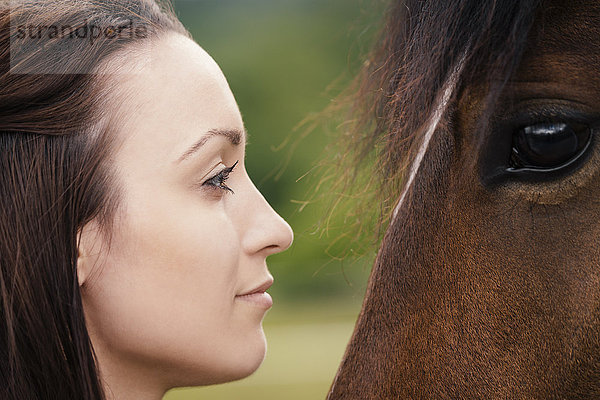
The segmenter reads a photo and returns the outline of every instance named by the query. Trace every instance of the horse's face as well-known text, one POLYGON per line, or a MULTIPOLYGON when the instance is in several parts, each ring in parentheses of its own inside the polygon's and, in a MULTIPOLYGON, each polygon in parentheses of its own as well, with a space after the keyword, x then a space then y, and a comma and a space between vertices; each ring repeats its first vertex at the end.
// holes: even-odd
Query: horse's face
POLYGON ((487 87, 475 83, 461 87, 446 126, 435 132, 407 198, 388 231, 370 281, 361 317, 329 398, 598 398, 600 392, 600 4, 596 1, 555 1, 546 3, 534 25, 522 63, 500 97, 483 132, 477 118, 483 113, 487 87), (476 163, 464 162, 475 154, 476 163), (483 146, 477 145, 483 134, 483 146))

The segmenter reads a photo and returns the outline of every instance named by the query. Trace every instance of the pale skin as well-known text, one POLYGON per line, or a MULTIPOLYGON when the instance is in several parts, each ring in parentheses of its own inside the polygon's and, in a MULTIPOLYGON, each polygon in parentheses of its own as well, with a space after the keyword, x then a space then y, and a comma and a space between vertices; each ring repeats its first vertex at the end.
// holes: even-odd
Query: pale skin
POLYGON ((88 329, 98 358, 101 378, 109 399, 159 400, 169 388, 221 383, 246 377, 256 370, 264 358, 267 347, 261 321, 270 306, 268 295, 263 293, 272 281, 265 258, 289 247, 293 238, 291 228, 268 204, 249 178, 244 166, 245 130, 239 110, 223 74, 212 58, 193 41, 178 34, 168 34, 153 43, 151 61, 118 85, 131 95, 118 112, 126 117, 117 133, 123 141, 114 155, 114 167, 124 190, 122 209, 117 214, 111 248, 107 250, 93 220, 81 232, 78 274, 88 329), (180 158, 204 136, 201 145, 185 159, 180 158), (225 182, 223 171, 235 165, 225 182))

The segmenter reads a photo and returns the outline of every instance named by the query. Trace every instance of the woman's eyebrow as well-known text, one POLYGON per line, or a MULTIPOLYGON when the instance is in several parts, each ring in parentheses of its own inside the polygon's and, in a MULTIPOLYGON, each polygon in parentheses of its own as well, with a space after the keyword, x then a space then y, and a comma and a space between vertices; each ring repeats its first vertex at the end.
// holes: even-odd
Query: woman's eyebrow
POLYGON ((177 164, 182 162, 190 157, 195 153, 208 141, 212 138, 216 136, 223 136, 227 138, 232 144, 236 146, 240 144, 242 140, 246 135, 246 131, 235 128, 233 129, 213 129, 209 131, 204 135, 183 154, 176 162, 177 164))

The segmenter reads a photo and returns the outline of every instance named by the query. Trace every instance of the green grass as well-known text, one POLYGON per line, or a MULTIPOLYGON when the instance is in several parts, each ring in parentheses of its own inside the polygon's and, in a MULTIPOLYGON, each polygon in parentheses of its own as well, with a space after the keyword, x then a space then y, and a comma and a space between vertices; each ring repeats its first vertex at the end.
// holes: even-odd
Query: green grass
POLYGON ((360 305, 358 301, 342 301, 338 300, 313 304, 291 305, 276 307, 267 316, 263 324, 267 338, 269 351, 263 364, 255 374, 243 380, 222 385, 200 388, 174 389, 165 395, 164 400, 195 400, 200 399, 223 400, 273 400, 277 399, 296 400, 324 399, 338 367, 353 329, 360 305))

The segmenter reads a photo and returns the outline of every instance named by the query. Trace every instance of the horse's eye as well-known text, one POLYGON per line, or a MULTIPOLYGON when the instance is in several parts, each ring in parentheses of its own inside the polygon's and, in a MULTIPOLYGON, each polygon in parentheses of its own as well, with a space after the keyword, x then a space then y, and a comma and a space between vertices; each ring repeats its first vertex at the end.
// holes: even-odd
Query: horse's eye
POLYGON ((512 152, 509 169, 515 171, 522 169, 555 170, 572 163, 576 159, 584 152, 591 140, 591 132, 589 127, 583 124, 571 123, 539 123, 534 125, 527 126, 520 129, 513 136, 512 152))

